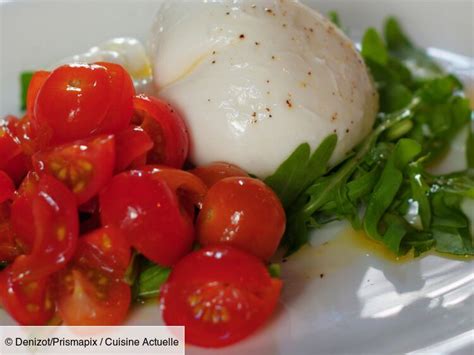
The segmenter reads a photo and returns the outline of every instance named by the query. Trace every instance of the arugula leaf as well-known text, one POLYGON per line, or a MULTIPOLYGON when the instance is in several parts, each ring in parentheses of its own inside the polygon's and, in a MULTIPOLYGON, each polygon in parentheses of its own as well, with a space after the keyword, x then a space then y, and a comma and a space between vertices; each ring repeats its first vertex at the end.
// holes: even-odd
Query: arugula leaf
POLYGON ((171 272, 170 268, 163 267, 149 262, 141 271, 136 281, 135 288, 135 299, 141 299, 156 298, 159 294, 160 288, 166 281, 168 277, 171 272))
POLYGON ((468 135, 466 143, 466 157, 468 168, 473 169, 474 169, 474 132, 472 128, 473 127, 468 127, 468 135))
POLYGON ((336 11, 332 10, 327 13, 327 15, 331 22, 335 24, 338 27, 342 29, 340 20, 339 15, 336 11))
POLYGON ((265 179, 265 183, 273 189, 279 197, 282 203, 285 208, 289 207, 295 200, 298 195, 317 178, 326 172, 328 162, 335 148, 337 141, 337 136, 334 134, 327 137, 314 152, 310 157, 310 146, 306 143, 300 145, 292 154, 277 170, 274 174, 265 179))
POLYGON ((21 94, 20 99, 21 97, 20 104, 20 108, 22 111, 26 109, 27 93, 30 82, 34 73, 35 72, 25 71, 20 74, 21 94))
POLYGON ((362 55, 364 58, 372 61, 383 66, 387 64, 388 58, 388 53, 383 40, 378 33, 374 28, 369 28, 365 33, 362 40, 362 55))

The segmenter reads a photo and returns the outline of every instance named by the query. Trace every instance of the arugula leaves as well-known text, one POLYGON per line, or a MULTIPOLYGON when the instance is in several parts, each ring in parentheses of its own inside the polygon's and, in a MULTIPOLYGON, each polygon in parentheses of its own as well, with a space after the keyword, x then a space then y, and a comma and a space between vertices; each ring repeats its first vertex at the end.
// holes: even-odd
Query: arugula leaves
POLYGON ((461 93, 462 86, 458 79, 445 73, 423 50, 414 46, 394 18, 389 18, 384 25, 384 38, 373 28, 368 29, 363 38, 361 53, 373 77, 379 91, 380 101, 380 111, 372 132, 345 161, 330 169, 326 167, 337 143, 337 138, 334 134, 326 138, 312 155, 307 143, 301 144, 266 182, 280 197, 287 213, 287 228, 282 243, 289 255, 307 242, 310 229, 318 228, 330 221, 348 219, 356 229, 364 229, 368 236, 384 245, 396 255, 403 255, 412 249, 417 256, 433 248, 439 252, 460 255, 474 255, 474 249, 469 220, 461 208, 462 199, 474 197, 474 133, 469 129, 466 154, 469 170, 448 175, 434 176, 428 172, 429 165, 444 156, 455 135, 468 124, 474 116, 467 100, 461 93))
POLYGON ((35 72, 25 71, 20 74, 20 84, 21 88, 20 105, 20 109, 22 110, 26 110, 27 93, 30 82, 34 73, 35 72))

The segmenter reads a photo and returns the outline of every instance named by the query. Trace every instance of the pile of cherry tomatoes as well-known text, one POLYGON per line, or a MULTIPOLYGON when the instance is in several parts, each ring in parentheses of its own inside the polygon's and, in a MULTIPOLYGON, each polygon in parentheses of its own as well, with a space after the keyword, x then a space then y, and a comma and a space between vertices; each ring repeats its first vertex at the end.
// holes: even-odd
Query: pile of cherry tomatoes
POLYGON ((276 306, 282 281, 271 277, 265 264, 277 248, 285 228, 285 214, 278 198, 265 184, 233 165, 218 163, 183 171, 191 144, 184 121, 170 105, 158 99, 136 94, 131 78, 121 66, 109 62, 79 65, 64 65, 51 72, 39 71, 34 74, 28 89, 26 115, 21 119, 9 116, 0 127, 0 303, 19 324, 32 325, 48 324, 55 317, 70 325, 115 325, 125 322, 132 301, 131 286, 124 277, 130 263, 133 250, 158 265, 171 267, 172 271, 160 294, 163 319, 168 325, 186 325, 186 341, 193 344, 215 347, 231 344, 250 334, 269 318, 276 306))

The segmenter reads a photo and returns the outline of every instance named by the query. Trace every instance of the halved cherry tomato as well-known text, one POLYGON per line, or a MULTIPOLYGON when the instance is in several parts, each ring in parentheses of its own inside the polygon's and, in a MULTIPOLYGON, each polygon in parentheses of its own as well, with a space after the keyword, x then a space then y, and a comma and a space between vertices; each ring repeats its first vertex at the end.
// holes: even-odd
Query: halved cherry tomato
POLYGON ((141 253, 154 262, 164 266, 172 265, 191 250, 194 238, 194 232, 192 222, 187 214, 181 211, 179 200, 171 188, 161 179, 156 178, 147 173, 138 171, 120 173, 114 177, 111 182, 100 194, 101 218, 103 225, 111 225, 120 228, 129 242, 133 246, 141 253))
POLYGON ((15 187, 12 180, 11 179, 5 172, 0 170, 0 204, 7 200, 12 198, 15 191, 15 187))
POLYGON ((191 173, 199 177, 209 188, 217 182, 225 178, 230 177, 247 177, 248 175, 244 170, 235 165, 227 163, 221 162, 217 162, 204 166, 199 166, 194 169, 190 170, 191 173))
POLYGON ((38 181, 35 187, 31 181, 33 191, 30 192, 24 189, 25 196, 19 195, 19 201, 14 201, 12 208, 12 225, 19 236, 34 229, 33 242, 31 253, 17 257, 12 265, 11 270, 13 277, 13 281, 21 280, 25 282, 43 278, 64 267, 74 254, 76 247, 79 229, 76 203, 74 195, 61 183, 49 175, 44 175, 38 181), (18 226, 22 226, 18 231, 18 226))
POLYGON ((51 73, 48 71, 44 71, 40 70, 35 72, 32 77, 28 87, 27 96, 27 115, 31 118, 34 114, 34 108, 37 96, 40 90, 44 83, 51 73))
POLYGON ((0 264, 8 263, 13 261, 21 252, 16 242, 15 234, 14 234, 10 219, 11 211, 11 205, 9 201, 5 201, 7 202, 0 203, 0 264))
POLYGON ((118 228, 110 226, 107 226, 96 230, 82 237, 76 253, 76 263, 86 267, 95 269, 118 275, 118 277, 122 277, 130 263, 131 253, 131 248, 129 244, 118 228))
POLYGON ((117 228, 108 226, 92 232, 81 238, 78 247, 73 263, 67 271, 60 273, 57 288, 59 312, 65 322, 70 325, 111 325, 120 324, 125 319, 131 300, 130 287, 122 280, 129 263, 131 255, 130 246, 117 228))
POLYGON ((110 76, 106 68, 98 65, 73 64, 61 66, 54 70, 41 86, 36 99, 33 114, 30 118, 35 130, 41 132, 48 132, 54 144, 67 142, 88 137, 95 132, 106 116, 112 103, 110 76))
POLYGON ((0 169, 4 169, 8 162, 22 152, 21 148, 18 142, 14 140, 14 138, 11 133, 7 126, 9 121, 17 118, 11 117, 6 121, 0 120, 0 169))
POLYGON ((106 116, 98 129, 98 133, 115 133, 126 129, 129 125, 133 115, 133 98, 135 94, 135 91, 132 79, 125 69, 121 66, 117 64, 104 62, 97 62, 96 64, 106 68, 110 77, 112 103, 106 116))
POLYGON ((236 246, 261 258, 267 260, 273 255, 277 248, 285 230, 286 219, 284 210, 278 198, 271 189, 259 180, 248 177, 230 177, 217 182, 209 191, 205 199, 197 221, 197 233, 199 242, 203 245, 219 243, 226 243, 236 246))
POLYGON ((187 130, 184 122, 180 115, 168 104, 161 100, 143 95, 137 95, 134 100, 134 108, 135 112, 134 123, 140 125, 147 132, 154 142, 154 147, 148 154, 148 158, 147 162, 150 164, 161 164, 176 168, 181 168, 187 158, 189 147, 189 140, 187 130))
POLYGON ((19 144, 23 153, 29 156, 40 150, 45 148, 48 144, 49 136, 46 132, 34 132, 30 121, 29 116, 25 115, 22 119, 10 119, 8 122, 8 127, 11 134, 14 138, 19 144))
POLYGON ((103 135, 97 137, 79 141, 56 147, 49 150, 36 153, 33 157, 33 166, 38 173, 46 173, 54 176, 65 184, 75 194, 78 204, 85 203, 99 192, 112 177, 115 161, 115 143, 113 135, 103 135))
POLYGON ((24 281, 14 281, 14 275, 10 266, 0 272, 0 303, 16 321, 22 325, 43 325, 52 318, 55 310, 54 303, 52 299, 49 286, 50 284, 49 278, 43 278, 38 280, 24 281))
POLYGON ((29 254, 34 243, 36 230, 32 208, 33 198, 38 194, 38 186, 39 176, 31 171, 23 181, 13 202, 11 208, 11 222, 13 230, 24 253, 25 254, 29 254))
POLYGON ((153 176, 164 180, 173 191, 180 197, 191 202, 191 203, 197 207, 201 207, 207 192, 207 188, 200 178, 188 172, 181 170, 159 165, 147 165, 139 168, 139 170, 149 173, 153 176))
POLYGON ((69 325, 94 326, 117 325, 123 323, 127 315, 131 300, 131 294, 130 287, 123 281, 112 278, 107 274, 97 270, 72 267, 60 273, 57 282, 56 288, 58 312, 65 323, 69 325))
POLYGON ((134 126, 130 126, 130 127, 116 134, 116 154, 115 171, 120 172, 124 170, 132 164, 132 162, 141 156, 145 155, 153 146, 153 141, 145 131, 140 127, 134 126))
POLYGON ((268 320, 276 307, 282 284, 280 280, 271 278, 264 264, 257 258, 245 252, 229 246, 221 245, 206 247, 184 257, 173 269, 166 284, 162 287, 161 295, 163 318, 167 325, 185 325, 186 343, 207 347, 222 347, 236 342, 248 336, 268 320))

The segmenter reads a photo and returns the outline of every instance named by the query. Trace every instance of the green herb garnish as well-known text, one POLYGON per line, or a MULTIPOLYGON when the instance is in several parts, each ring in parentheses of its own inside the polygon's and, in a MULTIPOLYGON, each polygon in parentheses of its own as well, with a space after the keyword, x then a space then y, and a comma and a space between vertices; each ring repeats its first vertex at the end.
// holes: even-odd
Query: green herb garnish
POLYGON ((171 271, 170 268, 160 266, 148 261, 142 260, 143 264, 134 285, 134 298, 140 300, 154 298, 158 297, 161 286, 166 282, 171 271))
POLYGON ((20 100, 20 108, 22 111, 26 110, 27 94, 28 88, 34 72, 27 71, 20 73, 20 82, 21 90, 20 95, 21 93, 20 100))
POLYGON ((424 51, 414 46, 393 17, 386 21, 383 39, 375 29, 371 28, 363 36, 361 53, 375 80, 380 95, 380 111, 373 130, 346 160, 331 169, 326 168, 338 138, 334 135, 329 136, 311 156, 308 144, 301 144, 266 182, 280 197, 287 213, 287 228, 282 243, 287 249, 287 254, 294 252, 307 242, 310 229, 318 228, 330 221, 348 219, 356 229, 364 229, 368 236, 384 245, 396 255, 403 255, 413 249, 415 257, 433 248, 439 252, 457 255, 474 255, 474 247, 470 229, 470 221, 461 208, 462 199, 474 197, 474 135, 470 127, 467 143, 468 170, 447 175, 435 176, 428 172, 429 165, 443 157, 454 137, 460 130, 468 126, 472 115, 468 101, 461 92, 462 86, 458 79, 445 73, 424 51))

